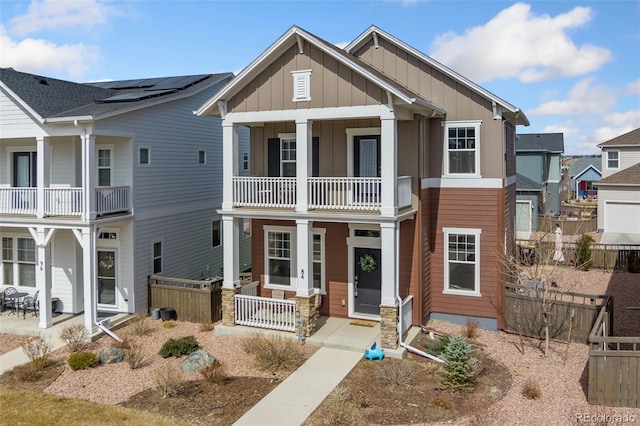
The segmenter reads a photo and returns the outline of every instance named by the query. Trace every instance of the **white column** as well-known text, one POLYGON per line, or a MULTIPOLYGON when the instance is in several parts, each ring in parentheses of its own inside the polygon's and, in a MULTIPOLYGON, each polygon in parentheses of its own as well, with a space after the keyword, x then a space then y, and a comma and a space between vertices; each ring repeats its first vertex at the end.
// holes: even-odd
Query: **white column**
POLYGON ((96 259, 97 255, 96 248, 96 237, 92 228, 87 228, 82 230, 83 241, 82 245, 83 261, 83 282, 84 304, 84 321, 85 327, 89 332, 93 329, 95 320, 97 319, 96 267, 96 259))
POLYGON ((36 137, 37 145, 37 173, 36 171, 37 179, 37 218, 43 218, 45 214, 45 188, 49 186, 50 174, 49 168, 50 160, 49 161, 50 153, 50 145, 48 137, 36 137))
POLYGON ((296 235, 296 255, 297 279, 296 296, 303 297, 309 297, 314 293, 313 282, 313 245, 312 222, 305 220, 296 220, 296 226, 297 230, 296 235))
POLYGON ((223 230, 222 229, 223 237, 223 288, 235 288, 240 286, 239 271, 239 220, 233 217, 223 216, 222 220, 223 230))
POLYGON ((223 131, 223 191, 222 210, 233 210, 233 178, 238 175, 238 130, 236 124, 223 121, 222 125, 223 131))
POLYGON ((39 328, 49 328, 52 324, 51 297, 51 265, 50 246, 47 240, 47 234, 46 229, 42 226, 38 226, 36 232, 38 238, 36 241, 37 245, 36 286, 39 291, 39 297, 38 297, 40 309, 39 328))
POLYGON ((382 283, 381 292, 381 304, 388 306, 395 306, 398 293, 399 284, 398 263, 399 257, 398 253, 399 243, 399 224, 395 222, 391 223, 381 223, 381 261, 382 265, 381 276, 382 283))
POLYGON ((96 218, 96 187, 97 171, 96 163, 97 165, 95 142, 95 136, 84 134, 81 136, 82 144, 82 178, 83 196, 84 208, 82 217, 84 221, 92 220, 96 218))
POLYGON ((394 216, 397 214, 397 148, 397 122, 395 118, 381 118, 381 178, 382 182, 381 187, 381 202, 382 200, 381 215, 394 216))
POLYGON ((296 211, 305 213, 308 209, 308 179, 312 170, 312 122, 307 120, 296 120, 296 194, 297 200, 296 207, 296 211))

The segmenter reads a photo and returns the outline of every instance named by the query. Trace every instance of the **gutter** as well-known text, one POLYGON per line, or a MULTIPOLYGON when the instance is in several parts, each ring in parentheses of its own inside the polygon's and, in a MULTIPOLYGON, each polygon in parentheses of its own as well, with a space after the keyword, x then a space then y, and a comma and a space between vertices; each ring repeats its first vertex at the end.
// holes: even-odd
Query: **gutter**
POLYGON ((102 331, 107 334, 118 342, 122 343, 125 342, 108 328, 110 324, 110 320, 108 318, 99 321, 95 321, 95 325, 102 331))
POLYGON ((403 332, 402 327, 402 320, 403 316, 402 307, 402 300, 399 296, 395 296, 399 304, 399 319, 398 323, 399 341, 400 346, 413 353, 427 358, 440 363, 446 364, 446 362, 442 359, 427 353, 409 345, 408 345, 402 341, 403 332))

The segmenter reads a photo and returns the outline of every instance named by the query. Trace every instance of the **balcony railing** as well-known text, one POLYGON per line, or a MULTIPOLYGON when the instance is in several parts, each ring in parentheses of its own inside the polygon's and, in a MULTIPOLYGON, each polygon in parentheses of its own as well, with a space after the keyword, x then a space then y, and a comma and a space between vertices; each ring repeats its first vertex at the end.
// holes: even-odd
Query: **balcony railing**
MULTIPOLYGON (((308 177, 308 208, 318 210, 357 211, 368 212, 375 212, 380 210, 382 206, 381 188, 382 180, 378 177, 308 177)), ((297 199, 295 178, 268 177, 233 177, 233 203, 235 207, 283 208, 295 208, 297 199)), ((411 205, 412 186, 410 176, 397 177, 397 189, 398 209, 411 205)))
MULTIPOLYGON (((44 216, 81 216, 84 209, 84 200, 82 188, 44 188, 44 216)), ((37 194, 37 188, 11 187, 13 188, 0 188, 0 214, 15 215, 29 215, 34 216, 38 213, 37 194)), ((96 188, 96 214, 100 215, 105 214, 130 210, 131 206, 130 199, 130 187, 126 186, 106 187, 96 188)))

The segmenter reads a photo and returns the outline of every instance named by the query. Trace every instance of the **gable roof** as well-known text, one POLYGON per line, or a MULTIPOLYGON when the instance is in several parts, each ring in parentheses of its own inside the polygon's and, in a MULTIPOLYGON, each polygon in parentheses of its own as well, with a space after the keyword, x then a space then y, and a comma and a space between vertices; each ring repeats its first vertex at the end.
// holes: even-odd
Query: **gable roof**
POLYGON ((516 142, 516 152, 533 152, 556 153, 560 153, 564 152, 564 148, 563 133, 536 133, 532 134, 518 134, 516 142))
POLYGON ((543 189, 543 185, 530 179, 525 176, 520 174, 516 174, 516 191, 540 191, 543 189))
POLYGON ((632 166, 631 166, 605 178, 598 182, 594 182, 594 184, 599 185, 605 185, 636 186, 640 185, 640 163, 638 163, 632 166))
POLYGON ((565 157, 565 161, 567 165, 568 169, 568 173, 571 178, 578 176, 582 174, 588 170, 586 169, 592 168, 601 175, 600 167, 601 165, 601 156, 582 156, 580 157, 565 157))
POLYGON ((598 143, 598 147, 605 148, 612 147, 640 146, 640 128, 638 128, 609 140, 599 144, 598 143))
POLYGON ((525 114, 518 108, 499 97, 439 62, 379 28, 374 25, 372 25, 362 33, 353 41, 343 49, 350 54, 365 44, 369 39, 374 38, 374 40, 379 36, 383 37, 399 47, 413 55, 444 74, 466 86, 471 90, 507 109, 513 115, 516 120, 516 124, 521 124, 527 126, 531 124, 525 114))
POLYGON ((103 118, 177 99, 200 91, 205 88, 216 84, 220 87, 233 77, 232 73, 213 74, 147 79, 140 79, 91 83, 77 83, 16 71, 10 68, 0 68, 0 86, 9 93, 42 122, 63 122, 75 119, 90 120, 103 118))

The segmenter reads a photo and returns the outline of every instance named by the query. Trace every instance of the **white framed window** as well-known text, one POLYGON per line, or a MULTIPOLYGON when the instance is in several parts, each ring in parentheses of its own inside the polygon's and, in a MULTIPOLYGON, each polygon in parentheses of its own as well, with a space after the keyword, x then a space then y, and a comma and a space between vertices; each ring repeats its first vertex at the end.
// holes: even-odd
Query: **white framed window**
POLYGON ((163 246, 161 241, 153 243, 152 253, 153 269, 153 274, 157 274, 162 272, 163 268, 163 246))
POLYGON ((117 233, 115 232, 100 232, 98 236, 99 239, 113 240, 117 240, 117 233))
POLYGON ((244 152, 243 155, 243 170, 249 170, 249 154, 246 152, 244 152))
POLYGON ((221 232, 221 220, 213 220, 212 223, 212 247, 217 247, 221 246, 222 242, 221 237, 222 239, 221 232))
POLYGON ((616 170, 614 169, 619 169, 619 151, 608 151, 606 152, 607 164, 607 169, 616 170))
POLYGON ((296 277, 291 275, 295 273, 295 267, 293 257, 295 250, 295 233, 292 228, 282 227, 265 227, 265 286, 271 288, 280 288, 289 289, 295 286, 296 277))
POLYGON ((139 147, 138 154, 138 165, 150 165, 150 148, 146 147, 139 147))
POLYGON ((312 71, 310 70, 299 70, 297 71, 293 71, 291 72, 293 79, 293 95, 292 102, 311 101, 310 92, 310 78, 312 71))
POLYGON ((203 165, 207 164, 206 163, 206 150, 198 150, 198 164, 203 165))
POLYGON ((444 122, 445 166, 445 175, 450 176, 480 176, 480 130, 481 120, 460 122, 456 121, 444 122))
POLYGON ((313 228, 313 286, 316 292, 322 294, 326 294, 325 273, 325 229, 317 229, 313 228))
POLYGON ((461 295, 480 296, 480 239, 481 229, 459 228, 443 228, 445 256, 444 267, 444 288, 443 293, 461 295))
POLYGON ((106 187, 111 186, 112 166, 113 168, 112 159, 112 148, 97 148, 97 171, 98 175, 97 178, 98 180, 97 185, 100 187, 106 187))
POLYGON ((1 284, 6 285, 25 287, 36 287, 36 282, 35 277, 36 257, 35 242, 32 238, 10 237, 2 237, 2 246, 0 267, 3 273, 0 274, 1 284))
POLYGON ((3 285, 12 286, 17 285, 14 279, 14 255, 13 238, 7 237, 2 237, 2 249, 1 256, 2 264, 1 262, 2 273, 0 276, 1 280, 0 283, 3 285))
POLYGON ((296 177, 296 160, 297 156, 296 151, 296 141, 295 134, 284 134, 279 136, 280 138, 280 145, 281 153, 280 157, 281 161, 281 171, 280 176, 285 177, 296 177))

